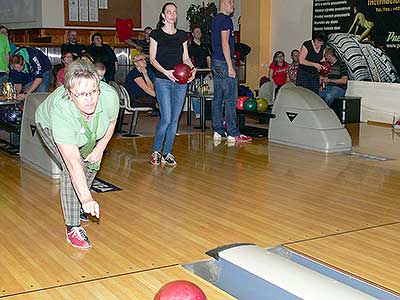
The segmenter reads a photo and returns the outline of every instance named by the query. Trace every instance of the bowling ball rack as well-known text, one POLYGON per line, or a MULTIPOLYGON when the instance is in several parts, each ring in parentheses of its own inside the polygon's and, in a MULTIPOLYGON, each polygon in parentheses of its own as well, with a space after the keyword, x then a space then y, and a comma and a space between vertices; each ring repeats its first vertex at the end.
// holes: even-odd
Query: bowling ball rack
MULTIPOLYGON (((10 154, 14 155, 18 155, 19 153, 19 142, 21 125, 13 123, 7 122, 8 123, 0 122, 0 129, 5 131, 5 132, 9 133, 9 141, 0 138, 0 149, 10 154)), ((22 102, 22 101, 9 102, 1 101, 0 102, 0 107, 10 106, 18 104, 22 102)))
POLYGON ((4 130, 5 132, 9 133, 9 141, 3 140, 5 139, 0 138, 0 149, 5 151, 10 154, 14 155, 18 155, 19 153, 19 143, 20 129, 20 125, 18 125, 10 123, 4 123, 0 122, 0 129, 4 130))
POLYGON ((272 107, 271 105, 265 112, 254 112, 243 110, 237 109, 238 123, 239 131, 243 134, 250 136, 254 138, 260 138, 267 137, 268 135, 268 129, 254 126, 246 125, 246 116, 258 119, 260 124, 264 124, 265 123, 271 118, 275 118, 275 115, 271 113, 272 107))

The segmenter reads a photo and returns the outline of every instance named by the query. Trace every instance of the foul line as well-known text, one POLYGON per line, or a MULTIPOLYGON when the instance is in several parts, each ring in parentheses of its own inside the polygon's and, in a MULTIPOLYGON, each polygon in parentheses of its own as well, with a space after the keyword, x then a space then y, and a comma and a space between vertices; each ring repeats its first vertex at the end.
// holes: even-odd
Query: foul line
POLYGON ((84 280, 79 282, 75 282, 64 284, 42 288, 25 291, 0 296, 0 299, 15 296, 40 292, 55 289, 83 284, 109 279, 113 278, 126 276, 154 270, 162 269, 181 265, 179 264, 172 264, 168 265, 157 267, 140 270, 123 273, 108 276, 104 277, 100 277, 91 279, 84 280))

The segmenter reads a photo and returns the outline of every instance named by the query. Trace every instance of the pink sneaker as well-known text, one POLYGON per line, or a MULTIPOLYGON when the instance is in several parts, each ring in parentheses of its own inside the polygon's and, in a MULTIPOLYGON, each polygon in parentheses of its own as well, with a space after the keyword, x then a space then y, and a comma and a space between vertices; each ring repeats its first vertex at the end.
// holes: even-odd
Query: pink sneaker
POLYGON ((233 142, 240 143, 251 142, 253 140, 252 137, 241 134, 239 135, 234 137, 232 136, 228 136, 228 142, 233 142))
POLYGON ((67 232, 67 241, 73 246, 82 249, 88 249, 92 246, 86 234, 86 232, 84 228, 76 226, 77 227, 72 227, 72 229, 68 231, 67 232))

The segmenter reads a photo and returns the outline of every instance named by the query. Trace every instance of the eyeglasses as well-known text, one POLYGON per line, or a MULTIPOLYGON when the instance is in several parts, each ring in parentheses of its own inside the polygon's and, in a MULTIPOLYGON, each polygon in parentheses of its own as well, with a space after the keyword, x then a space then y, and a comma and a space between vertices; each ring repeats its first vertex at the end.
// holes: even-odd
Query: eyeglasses
POLYGON ((138 59, 133 62, 145 61, 145 59, 143 57, 142 59, 138 59))
POLYGON ((76 93, 74 93, 70 90, 69 92, 75 97, 79 99, 90 97, 92 97, 92 96, 100 94, 100 90, 99 89, 95 89, 90 92, 84 93, 74 94, 76 93))

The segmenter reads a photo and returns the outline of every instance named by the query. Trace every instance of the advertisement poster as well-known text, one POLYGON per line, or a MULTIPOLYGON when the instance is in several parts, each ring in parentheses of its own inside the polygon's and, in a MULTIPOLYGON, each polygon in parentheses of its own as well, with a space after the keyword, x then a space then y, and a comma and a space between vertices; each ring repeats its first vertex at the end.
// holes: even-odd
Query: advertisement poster
MULTIPOLYGON (((382 63, 387 65, 385 67, 392 70, 386 72, 397 73, 400 69, 400 24, 399 20, 400 12, 400 0, 336 0, 332 1, 326 0, 314 0, 313 11, 313 33, 322 31, 328 34, 337 34, 335 42, 337 47, 341 48, 346 41, 347 36, 348 46, 352 40, 355 46, 356 43, 365 56, 367 60, 369 55, 375 56, 374 61, 381 57, 382 63), (385 58, 386 54, 390 58, 390 62, 385 58), (394 68, 387 66, 391 62, 394 68)), ((377 79, 371 78, 372 81, 387 81, 396 82, 399 75, 391 74, 381 80, 378 79, 384 75, 380 74, 377 79)), ((371 70, 375 68, 380 68, 378 60, 374 62, 379 66, 374 65, 371 70)))

